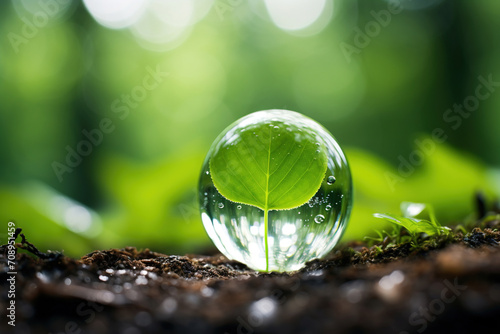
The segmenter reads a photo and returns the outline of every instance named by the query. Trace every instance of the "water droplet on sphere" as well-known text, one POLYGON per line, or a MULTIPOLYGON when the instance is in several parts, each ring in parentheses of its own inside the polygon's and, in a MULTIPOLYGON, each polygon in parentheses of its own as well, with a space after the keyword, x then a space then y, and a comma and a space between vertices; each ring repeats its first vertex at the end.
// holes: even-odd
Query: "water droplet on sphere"
MULTIPOLYGON (((258 112, 248 115, 229 126, 212 145, 205 159, 198 187, 201 216, 205 229, 217 248, 228 258, 244 263, 251 268, 262 271, 292 271, 301 269, 307 261, 325 256, 335 246, 346 227, 351 208, 352 200, 350 171, 343 152, 331 134, 320 125, 309 118, 294 112, 283 110, 271 110, 258 112), (221 194, 213 183, 216 172, 210 169, 210 160, 219 152, 245 152, 254 154, 253 150, 269 140, 273 136, 284 144, 291 143, 294 149, 309 150, 307 154, 298 158, 320 161, 326 158, 326 170, 319 188, 312 197, 291 209, 269 210, 266 230, 264 210, 256 206, 245 204, 244 200, 235 202, 221 194), (268 247, 266 264, 266 240, 268 247), (270 137, 268 129, 273 129, 270 137), (340 176, 337 181, 333 175, 340 176), (329 186, 335 183, 335 188, 329 186)), ((287 161, 297 156, 295 151, 285 151, 280 155, 270 156, 270 168, 277 168, 283 159, 287 161)), ((245 191, 258 191, 260 185, 254 184, 260 176, 248 174, 248 183, 239 185, 245 191)), ((228 161, 227 166, 228 170, 234 161, 228 161)), ((293 175, 291 180, 283 179, 293 185, 293 175)))
POLYGON ((314 219, 315 222, 319 224, 324 222, 325 221, 325 217, 323 215, 319 214, 320 215, 317 215, 314 219))

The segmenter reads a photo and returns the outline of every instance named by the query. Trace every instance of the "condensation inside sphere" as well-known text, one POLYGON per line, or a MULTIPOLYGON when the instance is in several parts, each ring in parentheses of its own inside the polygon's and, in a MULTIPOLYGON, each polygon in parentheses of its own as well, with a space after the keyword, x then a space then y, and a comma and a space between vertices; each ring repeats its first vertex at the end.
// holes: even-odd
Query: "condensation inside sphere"
POLYGON ((199 182, 199 197, 202 220, 207 233, 217 247, 226 257, 239 261, 256 270, 266 271, 265 232, 265 224, 264 211, 257 207, 230 201, 220 194, 214 185, 210 173, 209 161, 217 149, 223 149, 228 138, 232 138, 254 124, 265 124, 288 127, 290 131, 314 131, 317 139, 326 150, 327 160, 326 173, 319 189, 308 202, 294 209, 269 211, 268 224, 269 271, 292 271, 300 269, 310 260, 324 256, 337 244, 346 226, 350 213, 352 202, 352 185, 349 167, 342 150, 329 132, 316 122, 298 113, 285 110, 270 110, 256 112, 242 118, 231 125, 220 135, 212 145, 204 162, 199 182))

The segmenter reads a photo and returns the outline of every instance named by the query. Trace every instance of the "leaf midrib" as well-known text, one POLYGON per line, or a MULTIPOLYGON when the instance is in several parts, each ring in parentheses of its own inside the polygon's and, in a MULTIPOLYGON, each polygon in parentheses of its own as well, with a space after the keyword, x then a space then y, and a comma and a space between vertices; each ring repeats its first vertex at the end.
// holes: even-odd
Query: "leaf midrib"
POLYGON ((268 234, 268 219, 269 211, 268 207, 269 197, 269 189, 270 167, 271 154, 272 136, 272 127, 270 127, 269 134, 268 158, 266 178, 266 185, 265 208, 264 213, 265 219, 264 223, 265 229, 265 234, 264 236, 266 265, 266 271, 269 271, 269 257, 268 234))
POLYGON ((270 127, 269 134, 268 156, 267 167, 266 176, 266 180, 265 199, 265 206, 264 211, 268 211, 269 194, 270 194, 269 188, 270 170, 271 151, 272 139, 272 127, 270 127))

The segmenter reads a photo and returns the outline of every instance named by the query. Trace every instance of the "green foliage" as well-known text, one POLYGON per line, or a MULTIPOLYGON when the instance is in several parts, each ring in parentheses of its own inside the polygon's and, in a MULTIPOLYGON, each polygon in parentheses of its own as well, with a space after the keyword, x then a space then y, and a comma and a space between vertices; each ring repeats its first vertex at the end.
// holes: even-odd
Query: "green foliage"
POLYGON ((295 208, 306 203, 318 190, 325 175, 327 164, 327 159, 325 150, 318 146, 315 134, 305 129, 298 130, 295 126, 276 121, 254 124, 242 129, 237 128, 235 133, 231 132, 225 135, 231 138, 227 141, 223 140, 221 145, 210 160, 210 170, 214 184, 219 192, 225 197, 232 201, 255 206, 263 210, 279 210, 295 208))
POLYGON ((447 227, 444 227, 440 225, 435 216, 434 211, 431 206, 420 203, 413 203, 403 202, 401 206, 404 216, 398 216, 378 213, 374 213, 374 217, 384 219, 389 222, 405 228, 410 235, 414 243, 417 244, 418 236, 423 233, 427 234, 428 236, 444 234, 448 234, 451 230, 447 227), (412 217, 409 215, 419 215, 424 209, 428 210, 429 220, 412 217))
POLYGON ((397 224, 392 224, 392 228, 389 233, 385 230, 374 230, 376 237, 370 236, 365 236, 363 240, 367 240, 369 245, 372 246, 378 244, 383 244, 384 248, 394 243, 400 243, 402 240, 401 234, 401 230, 402 226, 397 224))
POLYGON ((107 203, 106 209, 100 212, 106 223, 106 228, 99 238, 100 243, 106 247, 122 247, 128 244, 143 247, 162 249, 167 252, 193 252, 210 243, 200 221, 199 212, 195 190, 200 165, 203 160, 203 153, 193 150, 187 150, 174 158, 147 164, 139 164, 131 160, 116 156, 103 159, 99 177, 100 182, 106 195, 107 203))
MULTIPOLYGON (((409 175, 403 176, 399 174, 397 165, 392 165, 373 154, 357 149, 349 149, 345 151, 351 167, 354 189, 354 204, 350 220, 346 231, 343 240, 359 240, 376 230, 382 231, 392 225, 388 220, 374 218, 372 213, 381 212, 400 212, 400 204, 405 201, 416 203, 428 203, 434 208, 438 219, 445 222, 462 220, 474 210, 473 194, 479 189, 485 193, 487 198, 494 198, 499 191, 493 180, 491 171, 483 164, 473 157, 444 144, 436 144, 435 149, 431 155, 425 155, 421 166, 414 166, 415 171, 409 175), (395 183, 391 183, 388 175, 400 177, 395 183)), ((424 136, 417 139, 424 142, 428 137, 424 136)))
POLYGON ((429 235, 440 234, 440 229, 433 225, 430 221, 421 219, 402 217, 404 216, 393 216, 386 214, 375 213, 373 217, 385 219, 393 223, 401 226, 407 229, 410 235, 416 235, 419 233, 425 233, 429 235))
MULTIPOLYGON (((64 223, 63 219, 58 216, 63 214, 56 210, 58 200, 64 198, 63 196, 41 184, 33 183, 25 183, 14 188, 0 185, 0 220, 3 222, 4 230, 0 232, 1 239, 0 244, 5 244, 7 241, 7 222, 13 221, 17 227, 22 228, 29 241, 44 251, 48 250, 63 251, 71 256, 79 257, 93 250, 97 247, 97 243, 94 238, 96 234, 92 235, 73 231, 64 223)), ((96 227, 93 232, 99 232, 96 227)))

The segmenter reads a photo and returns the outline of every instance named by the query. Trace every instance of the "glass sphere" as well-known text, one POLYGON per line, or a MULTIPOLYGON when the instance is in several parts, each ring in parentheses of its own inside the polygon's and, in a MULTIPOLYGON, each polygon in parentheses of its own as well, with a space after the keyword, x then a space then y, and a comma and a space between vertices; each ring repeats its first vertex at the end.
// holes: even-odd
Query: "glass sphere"
MULTIPOLYGON (((242 118, 230 125, 219 135, 210 148, 203 165, 199 182, 199 199, 202 221, 207 233, 216 246, 226 257, 239 261, 256 270, 263 271, 292 271, 300 269, 310 260, 323 257, 336 245, 346 227, 352 204, 352 184, 350 171, 345 155, 332 135, 317 122, 296 112, 285 110, 267 110, 253 113, 242 118), (287 160, 281 157, 286 153, 285 147, 301 148, 304 144, 303 150, 311 151, 300 155, 298 159, 314 156, 312 150, 323 158, 324 172, 310 176, 308 169, 298 178, 293 172, 293 168, 280 176, 285 180, 297 185, 296 192, 300 184, 307 190, 308 182, 318 183, 311 196, 297 206, 291 204, 292 208, 265 210, 257 205, 228 199, 223 193, 232 194, 230 182, 221 193, 214 182, 215 171, 211 165, 211 160, 231 149, 239 150, 240 155, 249 159, 267 159, 268 166, 273 167, 275 156, 280 165, 274 168, 286 168, 287 160), (244 150, 245 147, 254 147, 258 140, 274 140, 278 145, 266 153, 253 150, 244 150), (266 126, 276 129, 273 136, 264 139, 258 136, 266 126), (308 141, 313 141, 312 145, 307 146, 308 141)), ((228 160, 226 165, 217 164, 218 169, 227 169, 233 181, 239 172, 232 161, 228 160)), ((315 156, 311 161, 320 165, 315 156)), ((250 171, 245 177, 253 178, 250 171)), ((255 183, 259 183, 259 178, 255 177, 255 183)), ((240 185, 234 182, 235 188, 240 185)))

